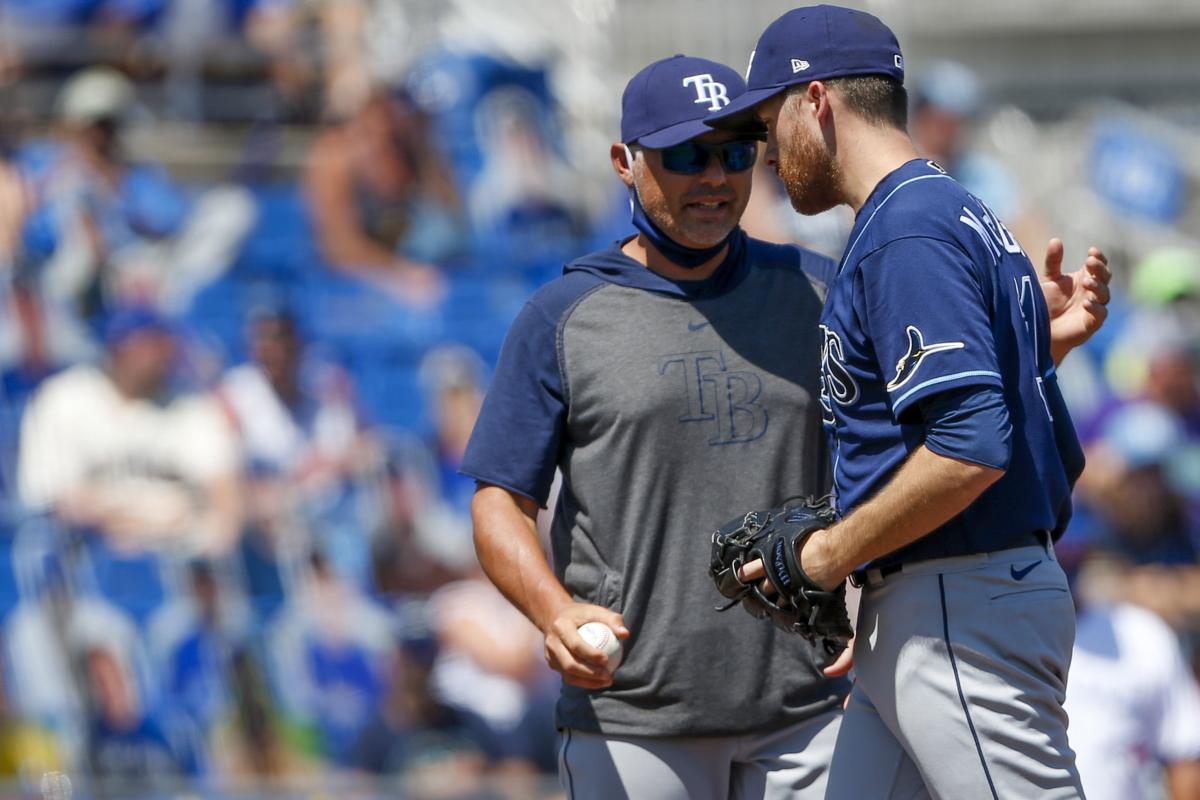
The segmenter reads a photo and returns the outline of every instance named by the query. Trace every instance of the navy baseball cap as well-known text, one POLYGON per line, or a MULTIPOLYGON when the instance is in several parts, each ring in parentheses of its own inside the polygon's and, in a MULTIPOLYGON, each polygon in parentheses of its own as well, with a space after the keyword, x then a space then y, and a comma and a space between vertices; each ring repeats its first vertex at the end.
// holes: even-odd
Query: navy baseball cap
POLYGON ((104 319, 101 331, 105 346, 111 349, 120 345, 131 336, 145 332, 152 332, 171 335, 173 331, 171 323, 156 310, 146 305, 130 305, 117 308, 104 319))
MULTIPOLYGON (((746 84, 734 69, 710 60, 678 54, 652 63, 633 76, 626 86, 622 98, 621 141, 627 144, 637 143, 655 149, 674 146, 711 131, 704 121, 709 115, 726 107, 746 90, 746 84)), ((727 127, 745 130, 748 134, 759 136, 765 134, 765 128, 755 121, 740 121, 727 127)))
POLYGON ((751 56, 747 74, 747 90, 708 118, 711 126, 725 128, 742 125, 747 112, 755 106, 794 85, 831 78, 862 75, 884 75, 903 83, 904 77, 903 59, 896 36, 882 21, 867 12, 831 5, 818 5, 793 9, 775 20, 761 35, 751 56))

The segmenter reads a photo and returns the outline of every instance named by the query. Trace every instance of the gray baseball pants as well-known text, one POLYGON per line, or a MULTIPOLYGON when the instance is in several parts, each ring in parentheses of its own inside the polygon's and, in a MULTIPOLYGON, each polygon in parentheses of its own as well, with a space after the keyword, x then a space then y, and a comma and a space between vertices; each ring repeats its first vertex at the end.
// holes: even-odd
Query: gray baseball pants
POLYGON ((840 708, 777 731, 730 737, 665 738, 610 736, 567 730, 560 734, 559 775, 568 800, 763 800, 819 800, 825 797, 826 779, 841 716, 840 708))
POLYGON ((862 595, 855 648, 856 682, 843 720, 830 772, 827 797, 836 800, 862 800, 866 798, 943 798, 947 800, 1046 800, 1084 797, 1067 734, 1068 720, 1062 707, 1075 632, 1075 614, 1066 576, 1054 557, 1052 544, 907 564, 902 571, 885 576, 869 569, 862 595))

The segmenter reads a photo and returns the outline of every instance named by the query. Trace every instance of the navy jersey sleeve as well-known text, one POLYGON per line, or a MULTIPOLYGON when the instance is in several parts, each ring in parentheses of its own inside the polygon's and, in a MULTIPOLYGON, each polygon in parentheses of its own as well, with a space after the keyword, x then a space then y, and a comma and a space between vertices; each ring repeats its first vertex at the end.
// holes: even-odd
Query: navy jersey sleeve
POLYGON ((977 269, 964 252, 952 244, 935 239, 915 237, 894 241, 865 258, 860 264, 862 303, 866 318, 864 322, 885 380, 889 403, 896 418, 921 399, 943 391, 971 385, 1002 385, 991 323, 990 296, 977 269))
POLYGON ((494 484, 528 497, 545 506, 558 462, 566 414, 566 405, 557 352, 557 322, 532 300, 525 305, 510 329, 501 350, 498 363, 464 456, 461 472, 482 482, 494 484))
POLYGON ((1001 389, 990 386, 970 386, 939 393, 923 399, 919 404, 926 430, 924 445, 934 453, 1000 470, 1008 469, 1012 451, 1012 427, 1001 389))

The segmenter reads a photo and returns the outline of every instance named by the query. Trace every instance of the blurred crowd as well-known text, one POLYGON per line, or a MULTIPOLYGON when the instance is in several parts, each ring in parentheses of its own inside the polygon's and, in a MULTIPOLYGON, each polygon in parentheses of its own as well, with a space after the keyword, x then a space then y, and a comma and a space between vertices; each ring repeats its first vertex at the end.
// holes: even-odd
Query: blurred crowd
MULTIPOLYGON (((463 790, 498 779, 522 797, 555 769, 553 706, 559 684, 542 659, 540 635, 484 579, 472 552, 468 503, 475 486, 456 472, 507 326, 529 293, 571 258, 631 230, 616 180, 605 203, 590 202, 563 144, 563 118, 546 69, 484 52, 427 51, 381 71, 374 34, 390 29, 389 4, 357 0, 0 0, 0 147, 0 776, 32 786, 50 769, 87 777, 97 796, 126 797, 136 788, 310 785, 317 775, 463 790), (242 141, 223 172, 185 180, 135 147, 170 121, 241 123, 242 141), (288 171, 280 142, 303 128, 303 163, 288 171)), ((1158 703, 1155 731, 1096 746, 1136 749, 1139 769, 1200 760, 1199 721, 1167 718, 1200 708, 1193 685, 1200 653, 1200 250, 1184 247, 1134 254, 1118 268, 1110 322, 1061 372, 1090 459, 1061 555, 1077 574, 1081 618, 1080 663, 1097 660, 1099 677, 1078 682, 1120 711, 1103 677, 1136 658, 1119 626, 1133 624, 1139 647, 1154 646, 1160 684, 1121 703, 1158 703)), ((976 78, 961 65, 937 64, 913 90, 912 130, 923 148, 1007 218, 1030 254, 1043 253, 1047 226, 1001 158, 973 142, 988 105, 976 78)), ((744 224, 752 234, 838 254, 851 221, 838 213, 800 220, 764 172, 744 224)))

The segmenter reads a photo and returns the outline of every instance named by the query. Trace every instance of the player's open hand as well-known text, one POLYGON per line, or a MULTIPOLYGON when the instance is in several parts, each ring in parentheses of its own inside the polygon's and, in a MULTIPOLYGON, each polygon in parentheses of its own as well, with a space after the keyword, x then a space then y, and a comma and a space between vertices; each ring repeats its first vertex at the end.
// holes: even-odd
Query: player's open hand
POLYGON ((601 606, 581 603, 574 603, 563 608, 558 614, 545 632, 545 656, 549 665, 562 675, 565 683, 584 689, 602 689, 612 684, 612 676, 607 667, 607 658, 603 652, 587 643, 578 633, 578 628, 587 622, 595 621, 605 624, 622 640, 627 639, 631 632, 624 626, 622 615, 601 606))
POLYGON ((1077 271, 1064 274, 1062 268, 1064 250, 1062 240, 1052 238, 1047 247, 1041 284, 1049 313, 1051 329, 1051 350, 1057 363, 1072 349, 1087 341, 1102 325, 1107 316, 1107 304, 1110 299, 1111 273, 1106 255, 1097 247, 1090 248, 1084 263, 1077 271))

